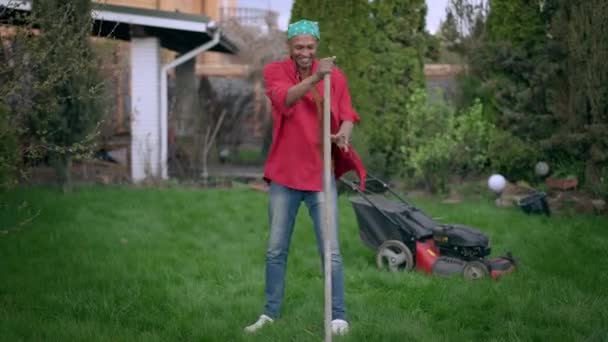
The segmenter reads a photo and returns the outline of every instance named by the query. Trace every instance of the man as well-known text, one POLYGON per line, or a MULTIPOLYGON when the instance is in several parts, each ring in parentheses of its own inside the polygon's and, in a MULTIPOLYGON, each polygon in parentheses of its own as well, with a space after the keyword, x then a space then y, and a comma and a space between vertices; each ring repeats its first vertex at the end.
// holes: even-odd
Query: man
MULTIPOLYGON (((255 323, 245 328, 246 332, 254 332, 271 323, 278 317, 284 295, 286 264, 294 223, 300 203, 304 202, 313 221, 318 248, 323 264, 323 233, 322 214, 325 203, 323 192, 323 96, 323 79, 326 74, 331 76, 332 167, 336 178, 351 170, 356 170, 363 181, 365 177, 365 171, 359 159, 349 145, 352 130, 359 117, 352 107, 345 76, 335 65, 335 57, 316 60, 316 52, 320 36, 318 23, 306 20, 302 20, 290 25, 287 32, 290 57, 285 60, 268 64, 264 70, 266 93, 272 104, 273 118, 273 140, 265 167, 264 177, 269 184, 269 214, 270 232, 266 260, 266 282, 265 291, 266 301, 263 313, 255 323)), ((336 334, 345 334, 349 328, 344 301, 344 280, 338 238, 338 223, 336 182, 332 179, 332 200, 330 204, 334 219, 331 225, 334 238, 331 245, 332 295, 332 331, 336 334)))

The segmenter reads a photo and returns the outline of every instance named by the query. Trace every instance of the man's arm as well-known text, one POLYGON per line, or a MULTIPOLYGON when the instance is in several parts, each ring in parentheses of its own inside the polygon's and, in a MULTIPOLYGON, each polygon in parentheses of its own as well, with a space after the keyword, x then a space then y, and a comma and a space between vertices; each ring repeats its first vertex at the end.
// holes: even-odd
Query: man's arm
POLYGON ((264 80, 265 92, 273 107, 273 114, 290 116, 294 113, 294 108, 287 107, 286 104, 287 95, 288 91, 293 85, 290 81, 289 77, 286 75, 280 62, 275 62, 265 66, 263 74, 264 80))
POLYGON ((319 73, 315 73, 310 76, 306 78, 296 85, 292 86, 287 93, 285 106, 289 108, 299 100, 306 95, 306 93, 312 89, 317 83, 321 81, 322 77, 317 74, 319 73))
POLYGON ((337 146, 346 151, 348 151, 354 125, 361 119, 352 107, 351 100, 346 78, 339 69, 336 74, 335 81, 337 88, 341 90, 341 92, 338 97, 338 102, 340 125, 338 132, 334 135, 331 136, 332 142, 336 143, 337 146))
POLYGON ((323 79, 325 75, 330 74, 332 70, 335 65, 335 57, 330 57, 328 58, 324 58, 319 61, 319 65, 315 73, 308 77, 307 77, 299 83, 288 90, 286 98, 286 107, 290 107, 303 97, 309 91, 319 82, 323 79))

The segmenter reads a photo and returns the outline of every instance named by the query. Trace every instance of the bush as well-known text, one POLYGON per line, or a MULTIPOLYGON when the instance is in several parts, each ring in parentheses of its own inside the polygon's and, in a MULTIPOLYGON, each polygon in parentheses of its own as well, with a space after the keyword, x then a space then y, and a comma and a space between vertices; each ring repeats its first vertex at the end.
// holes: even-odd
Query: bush
POLYGON ((451 166, 453 153, 456 149, 456 146, 452 140, 443 138, 438 134, 434 139, 430 139, 427 143, 421 145, 410 152, 411 158, 407 160, 406 164, 414 170, 414 175, 415 179, 423 182, 427 190, 432 191, 447 192, 449 177, 451 173, 451 166))
POLYGON ((409 115, 406 120, 402 141, 401 152, 404 167, 403 174, 413 177, 413 182, 423 182, 425 187, 431 191, 441 191, 446 189, 450 166, 451 156, 456 147, 452 139, 443 139, 446 133, 452 130, 454 111, 442 100, 443 96, 437 96, 435 100, 429 101, 426 92, 421 89, 415 89, 410 97, 406 111, 409 115))
POLYGON ((83 0, 49 0, 36 2, 31 16, 27 18, 26 26, 18 29, 13 43, 18 53, 13 54, 7 72, 11 77, 7 83, 13 85, 4 89, 5 92, 16 88, 19 101, 10 104, 11 115, 22 116, 25 134, 31 139, 33 146, 50 158, 55 158, 61 162, 56 170, 65 190, 71 189, 71 168, 72 160, 88 157, 94 149, 101 118, 106 110, 104 95, 105 85, 100 76, 99 62, 91 46, 90 35, 93 23, 91 16, 91 1, 83 0), (31 35, 28 31, 27 25, 34 25, 40 29, 41 35, 31 35))
POLYGON ((455 170, 460 176, 465 176, 471 174, 478 174, 484 171, 489 165, 488 147, 493 133, 495 129, 493 124, 488 121, 484 118, 484 107, 479 100, 475 100, 472 106, 463 110, 455 119, 454 130, 454 138, 457 143, 457 148, 453 155, 455 170))
POLYGON ((492 172, 500 173, 506 178, 510 180, 521 180, 532 181, 534 178, 534 165, 539 159, 539 153, 534 147, 508 132, 500 129, 495 129, 493 132, 489 142, 488 155, 492 172))
POLYGON ((476 101, 472 106, 457 113, 439 98, 429 103, 426 93, 422 90, 416 90, 410 98, 408 109, 407 128, 404 134, 404 144, 401 151, 404 156, 405 169, 408 174, 414 177, 414 181, 422 181, 428 190, 446 192, 450 178, 454 175, 461 177, 481 173, 489 166, 488 147, 491 135, 494 128, 492 124, 483 118, 483 107, 480 101, 476 101))

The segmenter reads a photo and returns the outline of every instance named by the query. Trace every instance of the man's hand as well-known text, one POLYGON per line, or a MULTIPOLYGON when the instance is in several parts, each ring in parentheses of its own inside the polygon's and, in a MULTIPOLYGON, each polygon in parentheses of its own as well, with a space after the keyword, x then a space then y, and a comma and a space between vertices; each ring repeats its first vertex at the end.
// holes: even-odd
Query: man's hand
POLYGON ((337 145, 338 147, 348 153, 349 148, 350 140, 352 134, 352 130, 354 125, 352 121, 344 121, 340 127, 339 131, 334 135, 330 136, 331 141, 337 145))
POLYGON ((318 67, 315 73, 317 77, 321 80, 325 77, 323 76, 330 74, 332 70, 335 65, 335 61, 336 57, 334 55, 333 57, 329 57, 321 59, 320 59, 318 67))

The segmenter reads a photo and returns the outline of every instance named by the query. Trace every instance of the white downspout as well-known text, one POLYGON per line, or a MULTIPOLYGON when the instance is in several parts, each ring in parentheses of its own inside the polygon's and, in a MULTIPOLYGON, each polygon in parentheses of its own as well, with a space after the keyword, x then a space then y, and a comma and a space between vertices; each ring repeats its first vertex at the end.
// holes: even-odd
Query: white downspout
POLYGON ((189 52, 183 55, 171 62, 161 67, 161 76, 160 85, 161 91, 160 134, 161 147, 160 150, 161 176, 162 179, 168 179, 168 118, 168 71, 173 68, 185 62, 201 53, 206 51, 212 48, 219 43, 221 35, 221 31, 218 27, 214 32, 212 40, 189 52))

